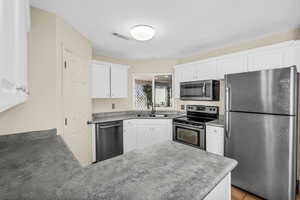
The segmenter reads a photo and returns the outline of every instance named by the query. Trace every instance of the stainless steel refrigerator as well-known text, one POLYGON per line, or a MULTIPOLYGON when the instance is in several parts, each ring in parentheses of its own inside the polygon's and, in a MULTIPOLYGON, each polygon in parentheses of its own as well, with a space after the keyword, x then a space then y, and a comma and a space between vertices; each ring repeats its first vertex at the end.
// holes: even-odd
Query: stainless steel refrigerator
POLYGON ((296 178, 296 157, 297 135, 297 99, 298 94, 297 89, 298 81, 296 66, 292 67, 227 75, 225 77, 225 143, 225 156, 238 160, 238 166, 232 173, 232 184, 235 186, 269 200, 295 200, 296 178))

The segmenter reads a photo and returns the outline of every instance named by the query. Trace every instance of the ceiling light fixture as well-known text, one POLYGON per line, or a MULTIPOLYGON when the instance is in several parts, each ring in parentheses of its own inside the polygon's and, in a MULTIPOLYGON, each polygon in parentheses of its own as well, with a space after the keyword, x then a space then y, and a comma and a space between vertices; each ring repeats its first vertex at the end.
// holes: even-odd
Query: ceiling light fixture
POLYGON ((156 33, 154 28, 148 25, 136 25, 130 29, 130 33, 134 39, 138 40, 139 41, 145 41, 150 40, 154 37, 155 33, 156 33))

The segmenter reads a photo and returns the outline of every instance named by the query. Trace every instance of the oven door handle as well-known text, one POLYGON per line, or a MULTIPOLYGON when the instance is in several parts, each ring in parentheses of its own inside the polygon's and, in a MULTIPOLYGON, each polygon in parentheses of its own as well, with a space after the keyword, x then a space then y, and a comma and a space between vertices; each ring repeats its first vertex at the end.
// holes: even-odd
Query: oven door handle
POLYGON ((204 126, 203 125, 197 126, 190 125, 188 124, 175 123, 177 122, 173 123, 174 126, 178 126, 184 128, 191 128, 195 130, 204 129, 204 126))

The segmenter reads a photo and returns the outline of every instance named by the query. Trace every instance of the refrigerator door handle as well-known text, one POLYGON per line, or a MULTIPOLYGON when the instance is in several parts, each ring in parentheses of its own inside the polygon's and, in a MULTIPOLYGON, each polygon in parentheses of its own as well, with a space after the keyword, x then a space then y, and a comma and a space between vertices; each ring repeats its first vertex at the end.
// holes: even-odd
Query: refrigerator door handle
POLYGON ((229 111, 226 111, 225 122, 225 134, 228 139, 230 138, 230 126, 229 123, 230 125, 229 120, 229 111))
POLYGON ((225 109, 225 134, 227 138, 230 138, 230 134, 229 115, 230 114, 229 111, 230 95, 230 88, 228 87, 226 87, 226 95, 225 93, 226 97, 225 104, 226 104, 225 109))
POLYGON ((230 105, 229 107, 230 101, 230 89, 231 88, 227 87, 226 87, 225 91, 226 89, 225 94, 226 97, 225 102, 225 111, 229 111, 229 109, 230 105))

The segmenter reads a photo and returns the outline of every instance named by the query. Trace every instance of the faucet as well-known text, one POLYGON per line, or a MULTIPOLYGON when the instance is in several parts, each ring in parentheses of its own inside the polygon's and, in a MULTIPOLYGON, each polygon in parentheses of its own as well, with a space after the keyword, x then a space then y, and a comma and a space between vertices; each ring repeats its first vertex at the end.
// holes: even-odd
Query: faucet
POLYGON ((151 104, 151 114, 154 115, 156 111, 155 110, 155 106, 153 102, 151 104))

